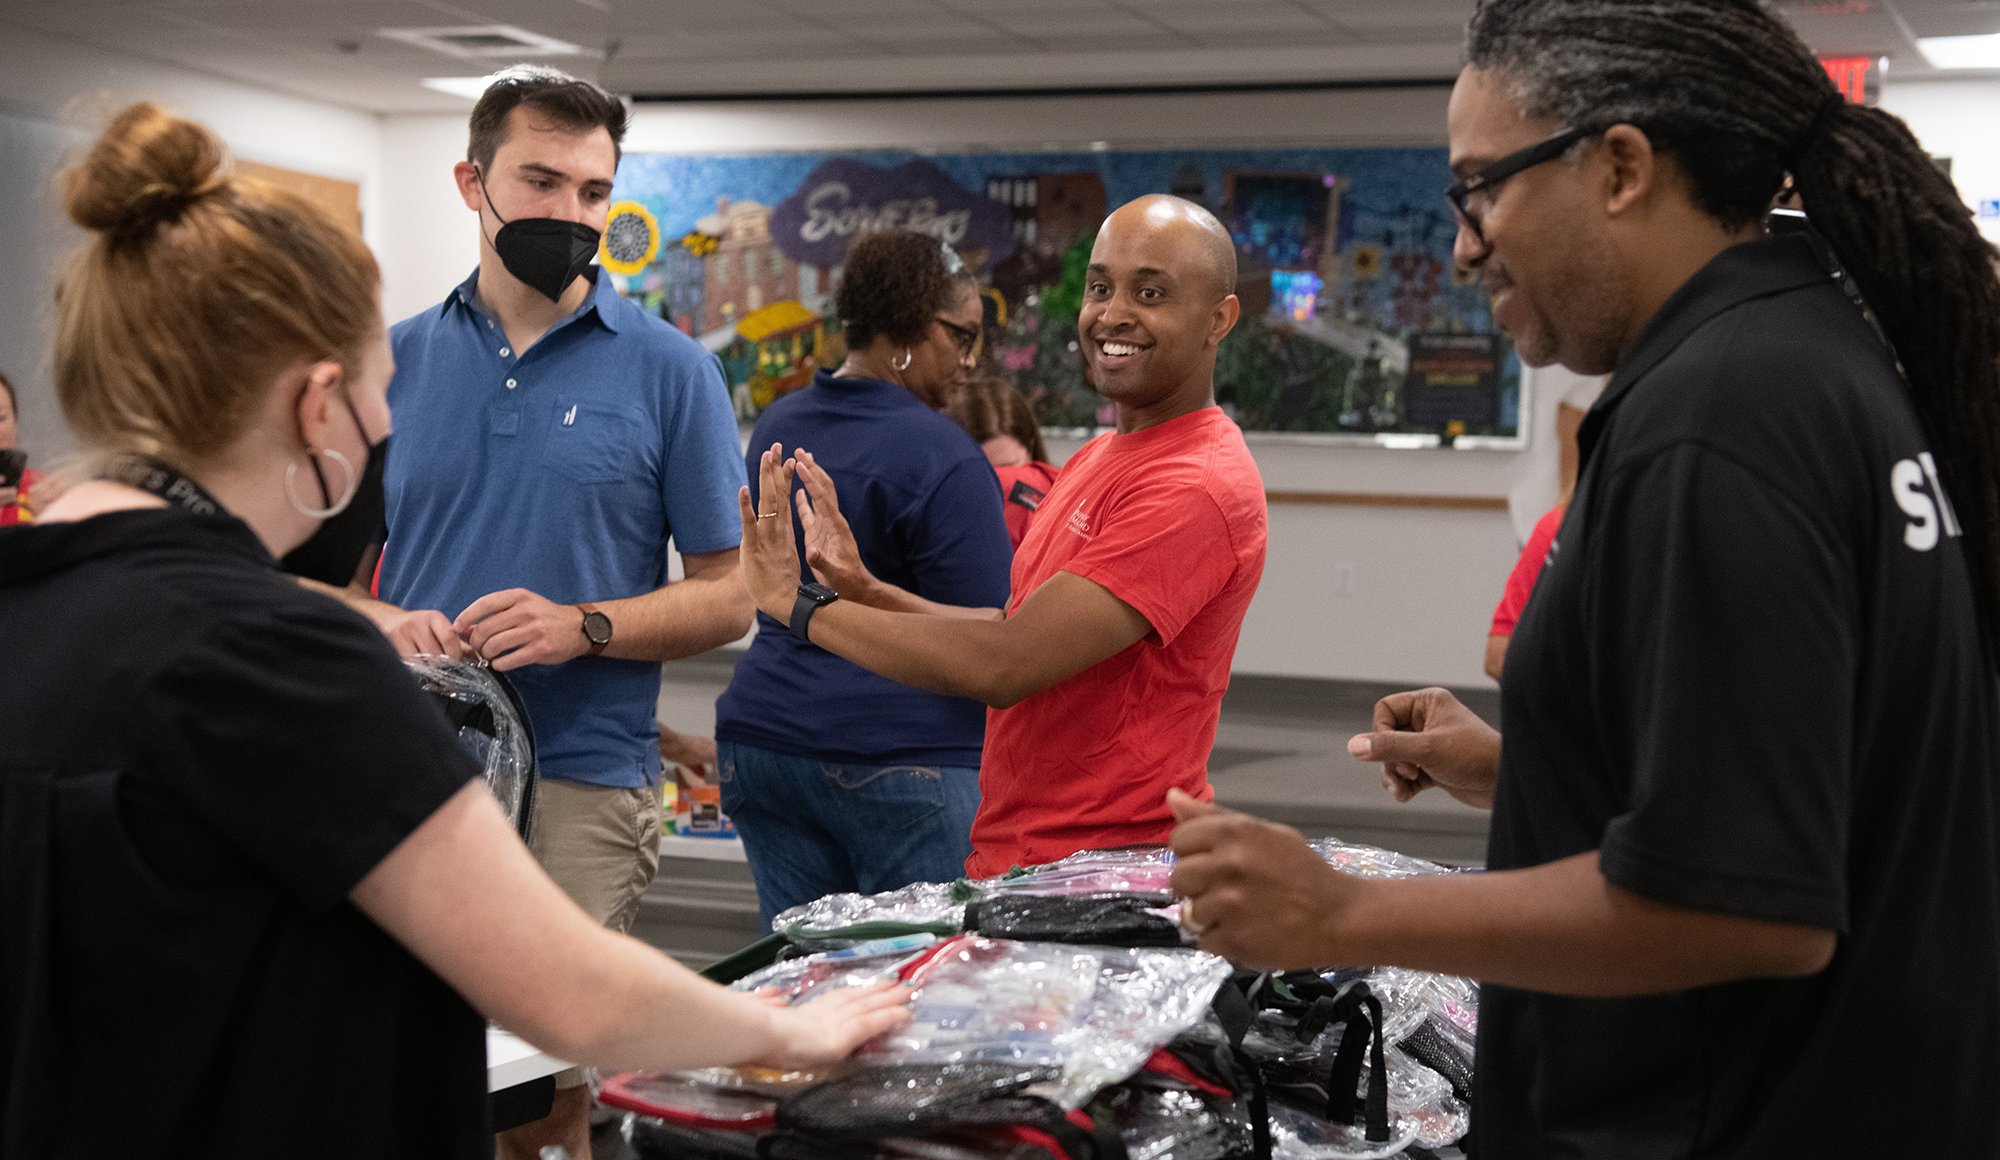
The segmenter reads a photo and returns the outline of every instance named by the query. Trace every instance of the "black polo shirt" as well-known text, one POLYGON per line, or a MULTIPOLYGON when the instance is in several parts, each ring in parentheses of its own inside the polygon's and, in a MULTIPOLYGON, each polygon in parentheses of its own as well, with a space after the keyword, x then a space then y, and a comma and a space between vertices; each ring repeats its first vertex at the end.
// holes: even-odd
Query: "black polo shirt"
POLYGON ((1624 890, 1684 907, 1831 929, 1840 935, 1832 965, 1809 979, 1747 981, 1637 999, 1583 999, 1483 987, 1475 1117, 1481 1158, 1831 1156, 1913 1149, 1931 1156, 1993 1155, 2000 1081, 2000 690, 1981 653, 1968 558, 1930 457, 1932 443, 1883 342, 1800 236, 1736 245, 1702 268, 1658 313, 1585 422, 1581 481, 1510 645, 1502 697, 1504 747, 1488 855, 1492 869, 1526 867, 1597 849, 1606 878, 1624 890))
POLYGON ((379 634, 354 612, 285 581, 248 527, 231 518, 157 509, 107 514, 76 523, 0 528, 0 949, 0 1157, 474 1156, 487 1154, 483 1021, 457 994, 346 900, 352 886, 478 771, 379 634))

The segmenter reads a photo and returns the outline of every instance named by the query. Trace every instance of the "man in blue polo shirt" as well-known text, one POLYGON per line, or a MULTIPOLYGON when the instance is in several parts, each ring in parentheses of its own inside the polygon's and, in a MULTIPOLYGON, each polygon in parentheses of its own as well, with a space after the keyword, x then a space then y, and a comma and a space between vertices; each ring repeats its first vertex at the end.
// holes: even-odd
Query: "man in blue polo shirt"
MULTIPOLYGON (((732 409, 716 361, 688 337, 624 300, 589 263, 605 220, 626 117, 620 102, 596 86, 547 70, 511 70, 487 89, 472 114, 469 156, 454 172, 466 206, 479 214, 480 265, 443 303, 392 328, 397 373, 388 390, 397 432, 384 478, 387 528, 378 602, 366 610, 402 652, 484 657, 516 683, 535 729, 543 779, 534 848, 545 869, 595 920, 626 930, 657 865, 660 803, 656 713, 661 661, 704 651, 746 633, 753 611, 738 574, 736 492, 746 479, 732 409), (682 558, 685 580, 667 585, 669 536, 682 558)), ((552 1119, 502 1135, 499 1152, 535 1156, 549 1142, 587 1156, 587 1088, 560 1089, 552 1119)))

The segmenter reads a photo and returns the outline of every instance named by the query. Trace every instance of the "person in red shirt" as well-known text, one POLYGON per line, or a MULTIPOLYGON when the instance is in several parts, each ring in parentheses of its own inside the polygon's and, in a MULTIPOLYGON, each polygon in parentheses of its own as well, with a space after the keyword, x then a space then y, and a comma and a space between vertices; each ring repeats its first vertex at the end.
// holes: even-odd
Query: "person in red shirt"
MULTIPOLYGON (((33 511, 20 502, 43 478, 40 473, 24 467, 18 480, 13 483, 0 478, 0 527, 21 522, 24 514, 31 520, 33 511)), ((14 386, 4 374, 0 374, 0 451, 10 451, 16 448, 18 428, 18 400, 14 386)))
POLYGON ((1541 571, 1567 506, 1566 499, 1538 519, 1506 583, 1501 601, 1496 607, 1489 634, 1484 666, 1485 672, 1496 681, 1501 679, 1508 643, 1541 571))
POLYGON ((1032 407, 1013 386, 996 378, 980 377, 967 382, 946 405, 945 412, 980 445, 1000 481, 1005 521, 1012 546, 1018 550, 1025 537, 1029 524, 1062 470, 1048 461, 1046 448, 1032 407))
POLYGON ((1117 406, 1118 426, 1072 455, 1015 556, 1009 605, 1004 611, 945 608, 857 575, 827 530, 836 513, 830 483, 806 449, 771 448, 760 460, 762 513, 741 492, 744 574, 759 607, 811 642, 876 672, 918 687, 978 698, 990 706, 968 875, 986 876, 1091 848, 1165 841, 1174 826, 1164 798, 1170 787, 1212 801, 1205 770, 1240 625, 1264 567, 1266 520, 1262 481, 1238 428, 1214 405, 1213 374, 1217 345, 1238 319, 1234 250, 1227 232, 1208 211, 1184 199, 1154 194, 1120 207, 1104 222, 1091 253, 1078 332, 1096 387, 1117 406), (794 470, 809 496, 800 509, 815 572, 833 587, 799 586, 791 519, 794 470))

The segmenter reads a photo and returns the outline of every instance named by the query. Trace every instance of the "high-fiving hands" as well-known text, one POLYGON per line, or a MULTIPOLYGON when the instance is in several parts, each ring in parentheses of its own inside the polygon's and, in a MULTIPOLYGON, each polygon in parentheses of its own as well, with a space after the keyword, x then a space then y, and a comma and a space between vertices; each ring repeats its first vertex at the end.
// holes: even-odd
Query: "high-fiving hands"
POLYGON ((760 511, 753 507, 748 486, 739 489, 739 505, 743 531, 741 551, 743 578, 757 608, 788 626, 801 572, 793 532, 791 487, 795 463, 783 458, 782 445, 775 443, 759 457, 760 511))
POLYGON ((794 457, 796 477, 807 498, 797 509, 804 535, 807 562, 820 582, 847 596, 857 597, 876 582, 862 560, 851 527, 839 508, 837 492, 831 476, 817 464, 810 451, 799 449, 794 457))

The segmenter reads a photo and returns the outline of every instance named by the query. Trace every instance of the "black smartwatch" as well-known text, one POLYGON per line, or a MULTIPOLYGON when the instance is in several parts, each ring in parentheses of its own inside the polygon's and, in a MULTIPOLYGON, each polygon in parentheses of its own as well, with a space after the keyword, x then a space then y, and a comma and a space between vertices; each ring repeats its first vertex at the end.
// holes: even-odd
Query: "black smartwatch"
POLYGON ((838 599, 838 593, 832 589, 817 583, 805 583, 798 587, 797 596, 790 620, 790 632, 799 641, 809 643, 807 629, 811 617, 817 609, 838 599))
POLYGON ((610 619, 592 604, 580 604, 575 607, 584 614, 580 627, 582 632, 590 646, 586 655, 594 656, 600 655, 612 639, 613 628, 610 619))

